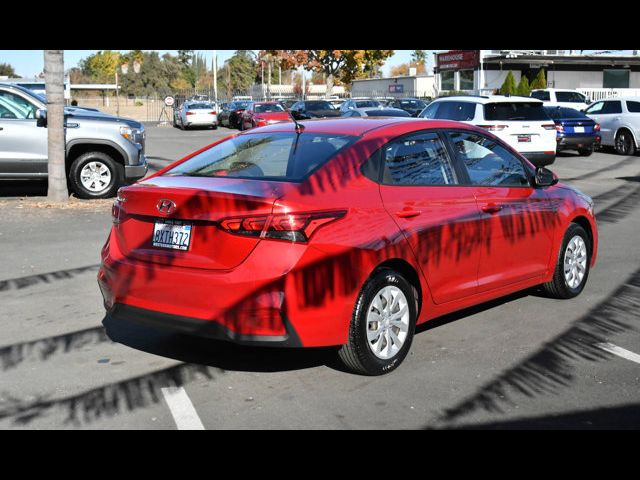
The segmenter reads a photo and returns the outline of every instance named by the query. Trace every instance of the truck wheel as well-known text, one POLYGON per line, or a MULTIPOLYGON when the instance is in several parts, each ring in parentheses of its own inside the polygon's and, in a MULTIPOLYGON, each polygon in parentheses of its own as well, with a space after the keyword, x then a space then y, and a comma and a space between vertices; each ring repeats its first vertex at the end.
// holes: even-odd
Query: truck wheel
POLYGON ((108 198, 113 196, 123 181, 124 175, 124 167, 107 154, 102 152, 87 152, 73 161, 70 169, 69 178, 71 189, 78 197, 87 199, 102 198, 108 198))

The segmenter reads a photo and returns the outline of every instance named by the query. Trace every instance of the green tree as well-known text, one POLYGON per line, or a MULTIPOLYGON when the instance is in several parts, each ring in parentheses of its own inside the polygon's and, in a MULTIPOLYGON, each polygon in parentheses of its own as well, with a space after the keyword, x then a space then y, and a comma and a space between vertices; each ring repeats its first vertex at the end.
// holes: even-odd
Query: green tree
POLYGON ((1 63, 0 66, 0 76, 7 76, 10 78, 20 78, 16 73, 13 67, 9 64, 5 63, 1 63))
POLYGON ((377 70, 395 52, 392 50, 270 50, 269 53, 280 58, 283 68, 287 69, 302 66, 306 71, 320 72, 326 74, 327 95, 331 94, 334 83, 344 84, 348 85, 355 79, 367 77, 377 70))
POLYGON ((83 73, 88 76, 97 83, 110 83, 114 81, 116 70, 119 66, 120 62, 120 53, 107 50, 105 51, 100 51, 91 55, 85 59, 81 60, 80 67, 83 73))
POLYGON ((521 79, 516 89, 516 94, 520 96, 528 97, 529 96, 531 92, 531 88, 529 84, 528 77, 527 79, 526 75, 522 75, 521 79))
POLYGON ((515 79, 513 75, 512 71, 509 71, 500 89, 500 95, 514 95, 516 92, 516 86, 515 79))
POLYGON ((538 73, 534 80, 531 84, 531 90, 538 89, 543 89, 547 88, 547 81, 545 75, 544 69, 541 68, 538 73))

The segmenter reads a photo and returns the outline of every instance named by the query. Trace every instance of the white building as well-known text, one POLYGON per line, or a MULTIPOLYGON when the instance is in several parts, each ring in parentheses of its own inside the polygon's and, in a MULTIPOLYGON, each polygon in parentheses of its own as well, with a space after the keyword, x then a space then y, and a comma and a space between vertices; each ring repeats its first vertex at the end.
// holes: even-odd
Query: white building
POLYGON ((501 87, 509 70, 513 73, 517 84, 525 74, 531 83, 541 69, 544 69, 548 87, 580 90, 593 99, 601 98, 603 94, 616 93, 626 93, 635 94, 635 89, 640 89, 640 55, 623 55, 597 54, 583 55, 574 50, 538 50, 534 51, 514 50, 459 50, 435 54, 435 67, 436 87, 439 94, 449 91, 465 91, 471 93, 490 93, 501 87))
POLYGON ((351 91, 351 97, 414 97, 423 98, 428 97, 433 98, 437 96, 437 92, 435 88, 435 77, 432 75, 414 75, 410 76, 402 76, 386 78, 353 80, 351 91))

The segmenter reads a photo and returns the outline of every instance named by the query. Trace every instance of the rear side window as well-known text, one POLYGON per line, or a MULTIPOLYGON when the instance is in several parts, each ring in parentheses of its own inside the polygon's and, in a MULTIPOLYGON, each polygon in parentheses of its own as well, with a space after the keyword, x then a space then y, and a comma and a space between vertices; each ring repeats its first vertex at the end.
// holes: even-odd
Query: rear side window
POLYGON ((494 103, 488 103, 484 105, 485 120, 490 121, 543 121, 549 119, 543 108, 543 104, 538 102, 498 102, 494 103))
POLYGON ((496 141, 476 133, 466 132, 451 132, 449 136, 456 155, 464 163, 472 185, 513 187, 530 186, 524 167, 521 161, 496 141))
POLYGON ((440 106, 441 105, 446 102, 436 102, 429 104, 418 116, 421 118, 433 119, 436 118, 437 112, 440 106))
POLYGON ((344 135, 284 132, 244 135, 233 138, 216 145, 169 170, 165 175, 172 176, 223 177, 261 179, 287 181, 298 181, 326 162, 338 152, 355 141, 358 137, 344 135))
POLYGON ((557 107, 545 107, 545 111, 551 119, 581 119, 588 118, 584 113, 577 110, 571 108, 557 107))
POLYGON ((622 113, 621 101, 605 101, 603 106, 602 109, 597 113, 604 114, 617 114, 622 113))
POLYGON ((550 96, 549 92, 541 91, 533 91, 535 92, 531 92, 530 96, 537 99, 544 101, 550 101, 550 96))
POLYGON ((567 102, 580 103, 584 103, 585 99, 580 93, 574 92, 556 92, 556 98, 558 102, 567 102))
POLYGON ((475 114, 476 104, 468 102, 455 102, 443 102, 434 118, 458 121, 466 121, 473 120, 475 114))
POLYGON ((632 113, 640 113, 640 102, 631 101, 627 101, 626 103, 628 111, 632 113))
POLYGON ((447 154, 444 145, 436 133, 425 133, 423 134, 414 134, 400 138, 391 142, 381 149, 383 173, 383 184, 401 186, 430 186, 454 184, 456 180, 447 154))

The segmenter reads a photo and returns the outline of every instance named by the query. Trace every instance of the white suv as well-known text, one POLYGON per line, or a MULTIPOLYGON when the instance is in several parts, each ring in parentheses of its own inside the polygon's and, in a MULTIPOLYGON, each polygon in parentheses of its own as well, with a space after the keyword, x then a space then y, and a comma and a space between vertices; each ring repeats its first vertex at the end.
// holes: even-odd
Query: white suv
POLYGON ((548 89, 537 89, 532 91, 530 95, 533 98, 539 99, 547 106, 557 106, 576 109, 580 111, 585 109, 588 107, 589 103, 588 99, 581 93, 575 90, 547 88, 548 89))
POLYGON ((455 96, 439 98, 430 103, 419 115, 420 118, 454 120, 484 128, 503 140, 524 156, 532 163, 537 166, 547 166, 555 161, 557 140, 555 124, 544 111, 542 101, 526 97, 494 95, 495 96, 455 96))

